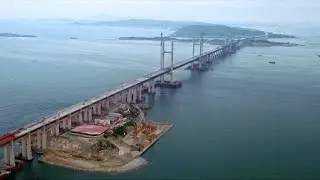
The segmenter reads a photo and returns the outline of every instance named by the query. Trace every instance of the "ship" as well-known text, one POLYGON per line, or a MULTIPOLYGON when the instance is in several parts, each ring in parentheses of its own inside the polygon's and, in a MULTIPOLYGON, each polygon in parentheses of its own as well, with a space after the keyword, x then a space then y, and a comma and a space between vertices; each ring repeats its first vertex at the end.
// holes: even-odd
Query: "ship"
POLYGON ((275 61, 269 61, 270 64, 275 64, 275 61))

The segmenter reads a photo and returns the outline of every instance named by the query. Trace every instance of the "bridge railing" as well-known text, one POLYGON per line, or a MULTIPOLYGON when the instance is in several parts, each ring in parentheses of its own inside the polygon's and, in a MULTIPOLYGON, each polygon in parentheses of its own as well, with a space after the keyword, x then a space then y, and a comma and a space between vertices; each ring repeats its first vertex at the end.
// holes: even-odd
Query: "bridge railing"
MULTIPOLYGON (((62 115, 57 117, 62 117, 72 113, 79 110, 79 108, 83 108, 88 106, 102 99, 117 93, 122 90, 127 89, 137 84, 145 82, 154 77, 159 76, 170 71, 172 67, 166 67, 166 68, 144 75, 130 82, 128 82, 119 86, 114 90, 109 90, 98 96, 96 96, 80 102, 56 112, 52 115, 47 116, 42 118, 42 121, 34 122, 31 124, 26 125, 24 128, 39 128, 35 126, 37 126, 41 123, 51 123, 46 121, 47 120, 55 120, 55 119, 58 115, 62 115)), ((199 55, 196 56, 173 64, 174 68, 175 69, 176 69, 197 59, 202 56, 205 56, 216 51, 223 49, 223 47, 218 47, 217 49, 203 53, 201 56, 199 55)), ((240 41, 257 38, 258 37, 253 37, 249 38, 246 38, 240 39, 240 41)))

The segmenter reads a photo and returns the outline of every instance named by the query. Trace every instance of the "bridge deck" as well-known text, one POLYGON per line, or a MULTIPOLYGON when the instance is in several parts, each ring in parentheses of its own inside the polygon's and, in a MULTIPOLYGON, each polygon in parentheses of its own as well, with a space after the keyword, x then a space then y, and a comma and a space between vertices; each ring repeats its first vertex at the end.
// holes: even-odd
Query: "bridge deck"
MULTIPOLYGON (((17 134, 16 135, 16 139, 25 135, 30 132, 34 131, 41 128, 45 125, 50 124, 58 119, 69 115, 79 110, 87 107, 95 103, 120 92, 128 89, 135 86, 146 82, 150 80, 151 79, 158 77, 169 72, 170 72, 171 68, 170 66, 160 70, 156 71, 138 78, 131 82, 122 85, 113 90, 110 90, 98 96, 96 96, 88 100, 83 101, 74 105, 57 112, 54 114, 50 116, 45 117, 39 122, 33 123, 28 125, 23 128, 21 128, 19 133, 17 134)), ((195 61, 200 57, 200 55, 194 57, 186 59, 176 63, 173 65, 173 69, 176 69, 195 61)), ((205 56, 211 53, 214 53, 219 51, 223 49, 225 47, 220 47, 220 48, 210 51, 203 53, 201 56, 205 56)))

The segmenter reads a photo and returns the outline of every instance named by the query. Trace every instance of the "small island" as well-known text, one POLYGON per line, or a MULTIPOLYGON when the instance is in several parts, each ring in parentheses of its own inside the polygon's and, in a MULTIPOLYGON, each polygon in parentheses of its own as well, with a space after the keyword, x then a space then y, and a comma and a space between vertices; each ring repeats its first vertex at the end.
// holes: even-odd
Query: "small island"
POLYGON ((25 35, 10 33, 0 33, 0 37, 36 37, 38 36, 30 35, 25 35))
MULTIPOLYGON (((248 45, 250 46, 261 47, 280 46, 287 47, 302 46, 304 45, 294 43, 284 42, 277 42, 266 40, 254 40, 248 45)), ((123 40, 127 40, 146 41, 160 41, 161 39, 161 37, 121 37, 118 39, 123 40)), ((203 42, 206 43, 213 45, 224 45, 225 41, 224 39, 203 39, 203 42)), ((182 39, 170 37, 163 37, 164 40, 171 41, 186 43, 192 43, 193 41, 194 40, 190 38, 188 39, 182 39)))
MULTIPOLYGON (((234 37, 244 37, 263 36, 268 35, 267 38, 298 38, 295 36, 283 34, 278 34, 252 29, 233 27, 222 25, 187 25, 189 26, 184 26, 179 29, 175 32, 170 35, 162 38, 168 41, 173 41, 187 43, 192 43, 194 37, 199 37, 199 35, 203 33, 204 37, 202 42, 207 43, 214 45, 223 45, 225 42, 225 38, 231 35, 234 37)), ((252 41, 251 46, 283 46, 287 47, 298 46, 302 46, 299 44, 292 43, 286 42, 287 43, 279 42, 273 42, 266 39, 262 39, 258 40, 252 41)), ((119 40, 126 40, 147 41, 160 41, 162 37, 120 37, 119 40)))
POLYGON ((162 123, 153 121, 144 113, 145 104, 142 102, 137 104, 117 103, 111 104, 110 109, 103 109, 100 115, 94 115, 94 122, 87 122, 83 124, 78 122, 72 124, 73 128, 58 136, 52 137, 49 140, 47 149, 41 155, 39 162, 62 166, 85 171, 97 171, 111 173, 116 173, 134 170, 148 163, 140 156, 172 127, 173 123, 162 123))

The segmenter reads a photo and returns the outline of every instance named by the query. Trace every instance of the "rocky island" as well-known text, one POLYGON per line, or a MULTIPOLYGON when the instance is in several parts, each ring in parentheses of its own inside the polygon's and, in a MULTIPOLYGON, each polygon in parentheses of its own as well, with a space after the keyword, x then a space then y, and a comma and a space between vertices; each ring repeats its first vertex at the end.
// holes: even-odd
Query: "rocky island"
POLYGON ((237 27, 232 27, 224 25, 187 25, 189 26, 184 26, 169 36, 178 37, 191 38, 197 36, 201 33, 203 33, 205 37, 216 38, 222 38, 226 37, 230 35, 234 36, 247 37, 258 36, 262 36, 268 33, 268 37, 271 38, 296 38, 295 36, 282 34, 277 34, 263 31, 254 29, 243 28, 237 27))
MULTIPOLYGON (((302 46, 304 45, 294 43, 284 42, 277 42, 266 40, 256 40, 251 42, 250 46, 282 46, 287 47, 302 46)), ((160 41, 161 37, 121 37, 118 39, 123 40, 127 40, 146 41, 160 41)), ((203 42, 206 43, 214 45, 222 45, 226 42, 225 41, 224 39, 203 39, 203 42)), ((194 40, 190 38, 188 39, 182 39, 170 37, 164 37, 164 40, 171 41, 186 43, 192 43, 193 41, 194 40)))
POLYGON ((36 37, 38 36, 30 35, 25 35, 10 33, 0 33, 0 37, 36 37))
MULTIPOLYGON (((262 36, 268 33, 268 38, 298 38, 291 35, 270 33, 258 30, 242 28, 225 26, 226 25, 191 25, 189 26, 185 26, 179 29, 175 32, 168 36, 164 37, 163 36, 164 40, 180 42, 187 43, 193 43, 193 37, 198 37, 202 32, 204 35, 204 40, 203 38, 204 43, 208 43, 214 45, 223 45, 225 42, 225 38, 231 34, 238 37, 243 37, 262 36)), ((300 44, 291 43, 287 42, 286 43, 280 42, 275 42, 271 41, 264 39, 266 40, 257 40, 252 42, 251 46, 284 46, 289 47, 296 46, 300 46, 300 44)), ((148 41, 160 41, 162 37, 120 37, 119 40, 127 40, 148 41)))

